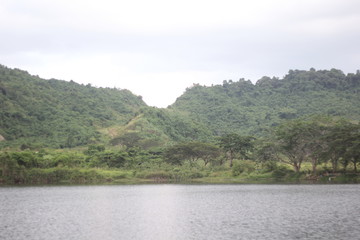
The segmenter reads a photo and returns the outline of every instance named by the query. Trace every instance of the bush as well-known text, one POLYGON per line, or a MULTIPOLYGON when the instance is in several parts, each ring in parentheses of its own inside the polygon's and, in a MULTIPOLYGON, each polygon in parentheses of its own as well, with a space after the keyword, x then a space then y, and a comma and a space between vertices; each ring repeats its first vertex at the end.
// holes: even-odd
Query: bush
POLYGON ((91 169, 81 170, 77 169, 63 168, 54 168, 46 169, 34 168, 25 171, 24 178, 24 183, 31 184, 48 184, 71 183, 87 183, 104 182, 105 178, 95 170, 91 169))
POLYGON ((279 167, 273 171, 272 176, 277 179, 283 178, 291 171, 284 166, 281 166, 279 167))
POLYGON ((189 174, 189 178, 191 179, 198 178, 202 178, 205 176, 200 172, 193 172, 189 174))
POLYGON ((242 160, 242 161, 235 163, 233 167, 232 168, 232 175, 235 176, 239 176, 242 172, 250 173, 256 170, 255 164, 254 162, 247 160, 242 160))
POLYGON ((277 169, 278 169, 278 164, 274 161, 266 161, 266 162, 262 164, 263 169, 262 171, 266 173, 267 172, 271 172, 277 169))
POLYGON ((238 176, 245 171, 245 170, 244 166, 243 166, 239 164, 235 164, 232 168, 232 175, 234 176, 238 176))
POLYGON ((167 172, 162 171, 158 171, 156 172, 152 172, 140 174, 137 176, 147 179, 169 179, 171 178, 171 174, 167 172))

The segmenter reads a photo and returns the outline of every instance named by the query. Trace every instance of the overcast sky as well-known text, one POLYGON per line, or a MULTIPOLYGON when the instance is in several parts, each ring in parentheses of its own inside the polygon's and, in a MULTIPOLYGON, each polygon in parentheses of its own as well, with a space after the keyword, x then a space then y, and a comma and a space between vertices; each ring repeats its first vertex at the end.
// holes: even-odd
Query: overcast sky
POLYGON ((46 79, 53 78, 87 84, 100 87, 114 87, 128 89, 137 95, 141 95, 149 106, 165 107, 171 104, 189 87, 196 83, 203 85, 220 84, 224 80, 244 78, 255 82, 263 76, 282 78, 291 69, 341 69, 346 73, 360 70, 360 0, 175 0, 50 0, 0 0, 0 64, 13 68, 19 68, 46 79))

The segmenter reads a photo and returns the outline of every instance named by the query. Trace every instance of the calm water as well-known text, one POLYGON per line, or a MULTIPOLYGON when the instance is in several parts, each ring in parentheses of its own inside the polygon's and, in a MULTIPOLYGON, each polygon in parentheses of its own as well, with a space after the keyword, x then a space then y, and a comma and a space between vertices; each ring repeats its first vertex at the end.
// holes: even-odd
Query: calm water
POLYGON ((360 239, 360 185, 136 185, 134 186, 100 186, 18 187, 0 188, 0 239, 98 239, 102 240, 113 239, 216 239, 360 239))

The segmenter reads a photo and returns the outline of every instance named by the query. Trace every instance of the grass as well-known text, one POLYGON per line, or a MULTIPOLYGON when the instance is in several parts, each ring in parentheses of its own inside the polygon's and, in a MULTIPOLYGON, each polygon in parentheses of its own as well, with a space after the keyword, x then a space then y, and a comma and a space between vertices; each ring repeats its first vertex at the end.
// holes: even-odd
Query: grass
POLYGON ((240 161, 232 168, 225 166, 203 166, 203 164, 185 164, 182 166, 175 166, 167 164, 140 165, 132 168, 115 169, 89 168, 73 168, 67 167, 20 169, 22 170, 13 173, 13 176, 9 177, 0 176, 0 184, 133 184, 156 183, 191 183, 224 184, 230 183, 249 184, 259 183, 263 184, 286 183, 360 183, 360 175, 351 173, 341 173, 328 175, 326 166, 318 166, 318 175, 315 176, 310 174, 311 165, 305 163, 301 173, 296 173, 288 166, 279 164, 276 168, 271 170, 262 168, 254 163, 246 162, 246 167, 242 167, 240 161))

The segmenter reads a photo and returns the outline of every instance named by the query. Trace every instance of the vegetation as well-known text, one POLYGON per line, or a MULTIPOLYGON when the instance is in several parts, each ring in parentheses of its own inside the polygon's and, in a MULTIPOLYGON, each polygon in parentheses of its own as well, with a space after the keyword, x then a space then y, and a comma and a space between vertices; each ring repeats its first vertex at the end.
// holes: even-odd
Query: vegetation
POLYGON ((98 129, 109 126, 115 123, 119 123, 124 124, 132 119, 140 108, 146 106, 140 97, 133 95, 130 91, 126 90, 95 88, 88 85, 80 85, 72 81, 68 82, 53 79, 45 80, 30 75, 25 71, 9 69, 0 65, 0 133, 6 141, 2 141, 2 145, 9 146, 20 145, 24 148, 42 146, 57 148, 68 148, 100 141, 102 137, 98 129))
POLYGON ((53 149, 6 151, 0 152, 0 182, 10 184, 85 183, 128 183, 151 182, 256 182, 321 180, 326 179, 341 179, 345 181, 357 182, 360 178, 357 171, 360 160, 360 125, 347 121, 321 117, 314 117, 306 119, 298 119, 286 122, 275 129, 272 136, 256 138, 238 135, 227 135, 219 139, 218 144, 192 141, 178 143, 158 150, 145 150, 138 147, 106 147, 102 145, 91 145, 83 149, 53 149))
POLYGON ((360 73, 344 75, 340 70, 320 71, 291 71, 282 79, 263 77, 255 85, 241 78, 238 82, 226 81, 221 85, 206 87, 195 85, 187 90, 173 105, 166 109, 150 108, 137 96, 126 90, 100 88, 52 79, 44 80, 20 70, 0 66, 0 184, 52 184, 75 183, 134 183, 157 182, 205 182, 209 183, 303 181, 359 182, 358 170, 360 159, 360 73))
POLYGON ((282 79, 264 77, 257 81, 255 85, 244 79, 234 82, 232 80, 224 81, 222 85, 216 85, 210 87, 195 85, 190 88, 170 107, 174 110, 188 112, 190 117, 204 123, 214 135, 219 136, 230 133, 235 133, 243 135, 258 136, 266 135, 274 126, 278 126, 282 122, 315 114, 342 117, 352 120, 360 120, 360 72, 345 75, 342 71, 336 69, 315 71, 315 68, 308 71, 292 70, 282 79))

